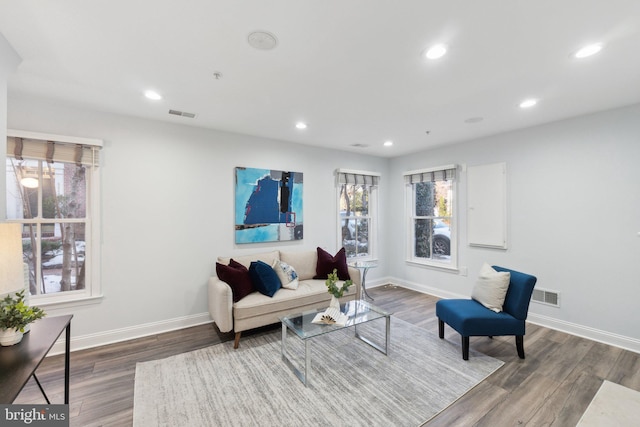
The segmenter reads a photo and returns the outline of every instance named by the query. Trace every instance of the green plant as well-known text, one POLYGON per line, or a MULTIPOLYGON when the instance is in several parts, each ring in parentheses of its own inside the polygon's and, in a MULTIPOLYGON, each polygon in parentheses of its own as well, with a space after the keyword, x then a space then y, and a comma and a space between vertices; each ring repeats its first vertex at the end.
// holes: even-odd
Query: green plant
POLYGON ((328 277, 325 283, 328 289, 328 292, 334 296, 334 297, 339 298, 343 296, 344 292, 348 290, 348 288, 354 283, 350 280, 346 280, 340 288, 337 285, 338 278, 337 273, 337 269, 334 269, 332 273, 328 274, 328 277))
POLYGON ((24 327, 30 323, 42 318, 46 315, 44 311, 38 307, 30 306, 24 303, 24 296, 25 290, 15 293, 15 296, 7 295, 4 299, 0 300, 0 329, 9 329, 14 328, 24 333, 24 327))

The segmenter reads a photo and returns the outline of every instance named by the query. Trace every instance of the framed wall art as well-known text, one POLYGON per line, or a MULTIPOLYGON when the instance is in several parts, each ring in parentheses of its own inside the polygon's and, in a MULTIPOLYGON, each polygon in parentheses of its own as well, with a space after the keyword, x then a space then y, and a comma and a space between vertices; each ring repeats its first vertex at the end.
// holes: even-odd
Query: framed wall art
POLYGON ((303 239, 303 173, 297 172, 239 167, 235 167, 235 240, 236 244, 299 240, 303 239))

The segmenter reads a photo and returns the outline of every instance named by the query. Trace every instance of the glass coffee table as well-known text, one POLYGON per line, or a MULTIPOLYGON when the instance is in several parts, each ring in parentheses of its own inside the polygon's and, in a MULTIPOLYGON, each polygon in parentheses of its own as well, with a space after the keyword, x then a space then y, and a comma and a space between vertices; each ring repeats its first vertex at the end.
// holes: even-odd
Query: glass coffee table
POLYGON ((353 300, 341 305, 341 311, 347 315, 347 321, 344 326, 333 324, 317 324, 311 322, 316 315, 325 310, 313 310, 285 316, 280 319, 282 323, 282 332, 281 351, 283 360, 303 383, 308 387, 311 364, 310 355, 310 343, 312 339, 322 335, 352 327, 356 337, 386 355, 388 354, 390 334, 390 318, 391 314, 363 300, 353 300), (379 344, 368 338, 361 335, 358 330, 358 325, 382 318, 385 318, 385 334, 384 345, 379 344), (304 344, 304 368, 298 369, 293 363, 287 350, 287 337, 288 331, 292 331, 304 344))

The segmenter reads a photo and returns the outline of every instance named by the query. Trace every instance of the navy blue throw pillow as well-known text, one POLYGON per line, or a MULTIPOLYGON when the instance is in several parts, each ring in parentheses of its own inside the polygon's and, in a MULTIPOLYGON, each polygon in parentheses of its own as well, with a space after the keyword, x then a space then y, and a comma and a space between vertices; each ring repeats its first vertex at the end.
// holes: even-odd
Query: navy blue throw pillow
POLYGON ((261 261, 255 261, 250 263, 249 274, 256 290, 265 295, 271 297, 281 288, 281 282, 273 268, 267 264, 261 261))

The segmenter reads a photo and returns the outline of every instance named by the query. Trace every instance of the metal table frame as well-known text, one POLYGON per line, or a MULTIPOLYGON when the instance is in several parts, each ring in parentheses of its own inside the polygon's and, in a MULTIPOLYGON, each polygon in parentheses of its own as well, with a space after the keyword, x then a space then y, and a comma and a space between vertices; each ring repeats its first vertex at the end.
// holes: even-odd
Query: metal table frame
POLYGON ((40 382, 35 374, 36 371, 64 330, 65 332, 65 349, 64 404, 69 404, 70 351, 70 331, 72 315, 46 317, 31 324, 31 331, 25 334, 21 342, 15 345, 6 347, 0 347, 0 404, 11 404, 18 396, 29 379, 33 376, 47 403, 51 404, 40 382))
POLYGON ((310 341, 314 338, 329 333, 352 327, 354 328, 355 337, 359 339, 382 353, 388 356, 390 337, 390 321, 391 313, 386 312, 364 301, 357 300, 349 302, 356 304, 357 308, 362 304, 368 309, 378 314, 373 319, 366 319, 358 318, 357 309, 355 316, 351 317, 345 326, 329 325, 315 325, 319 328, 317 333, 312 334, 308 336, 303 336, 300 331, 295 329, 288 320, 299 318, 303 321, 311 322, 316 313, 324 310, 319 310, 287 316, 281 318, 282 326, 282 330, 281 351, 282 359, 298 378, 307 388, 310 383, 309 377, 311 370, 310 341), (384 346, 377 344, 370 339, 361 335, 358 331, 358 325, 383 318, 385 319, 385 339, 384 346), (287 340, 288 330, 290 330, 304 342, 304 368, 300 369, 294 364, 287 349, 287 340))
POLYGON ((378 260, 369 260, 367 261, 355 261, 347 264, 351 267, 359 269, 362 271, 361 285, 362 291, 362 298, 366 297, 373 301, 374 300, 368 293, 366 287, 366 278, 368 271, 372 268, 378 267, 378 260))

